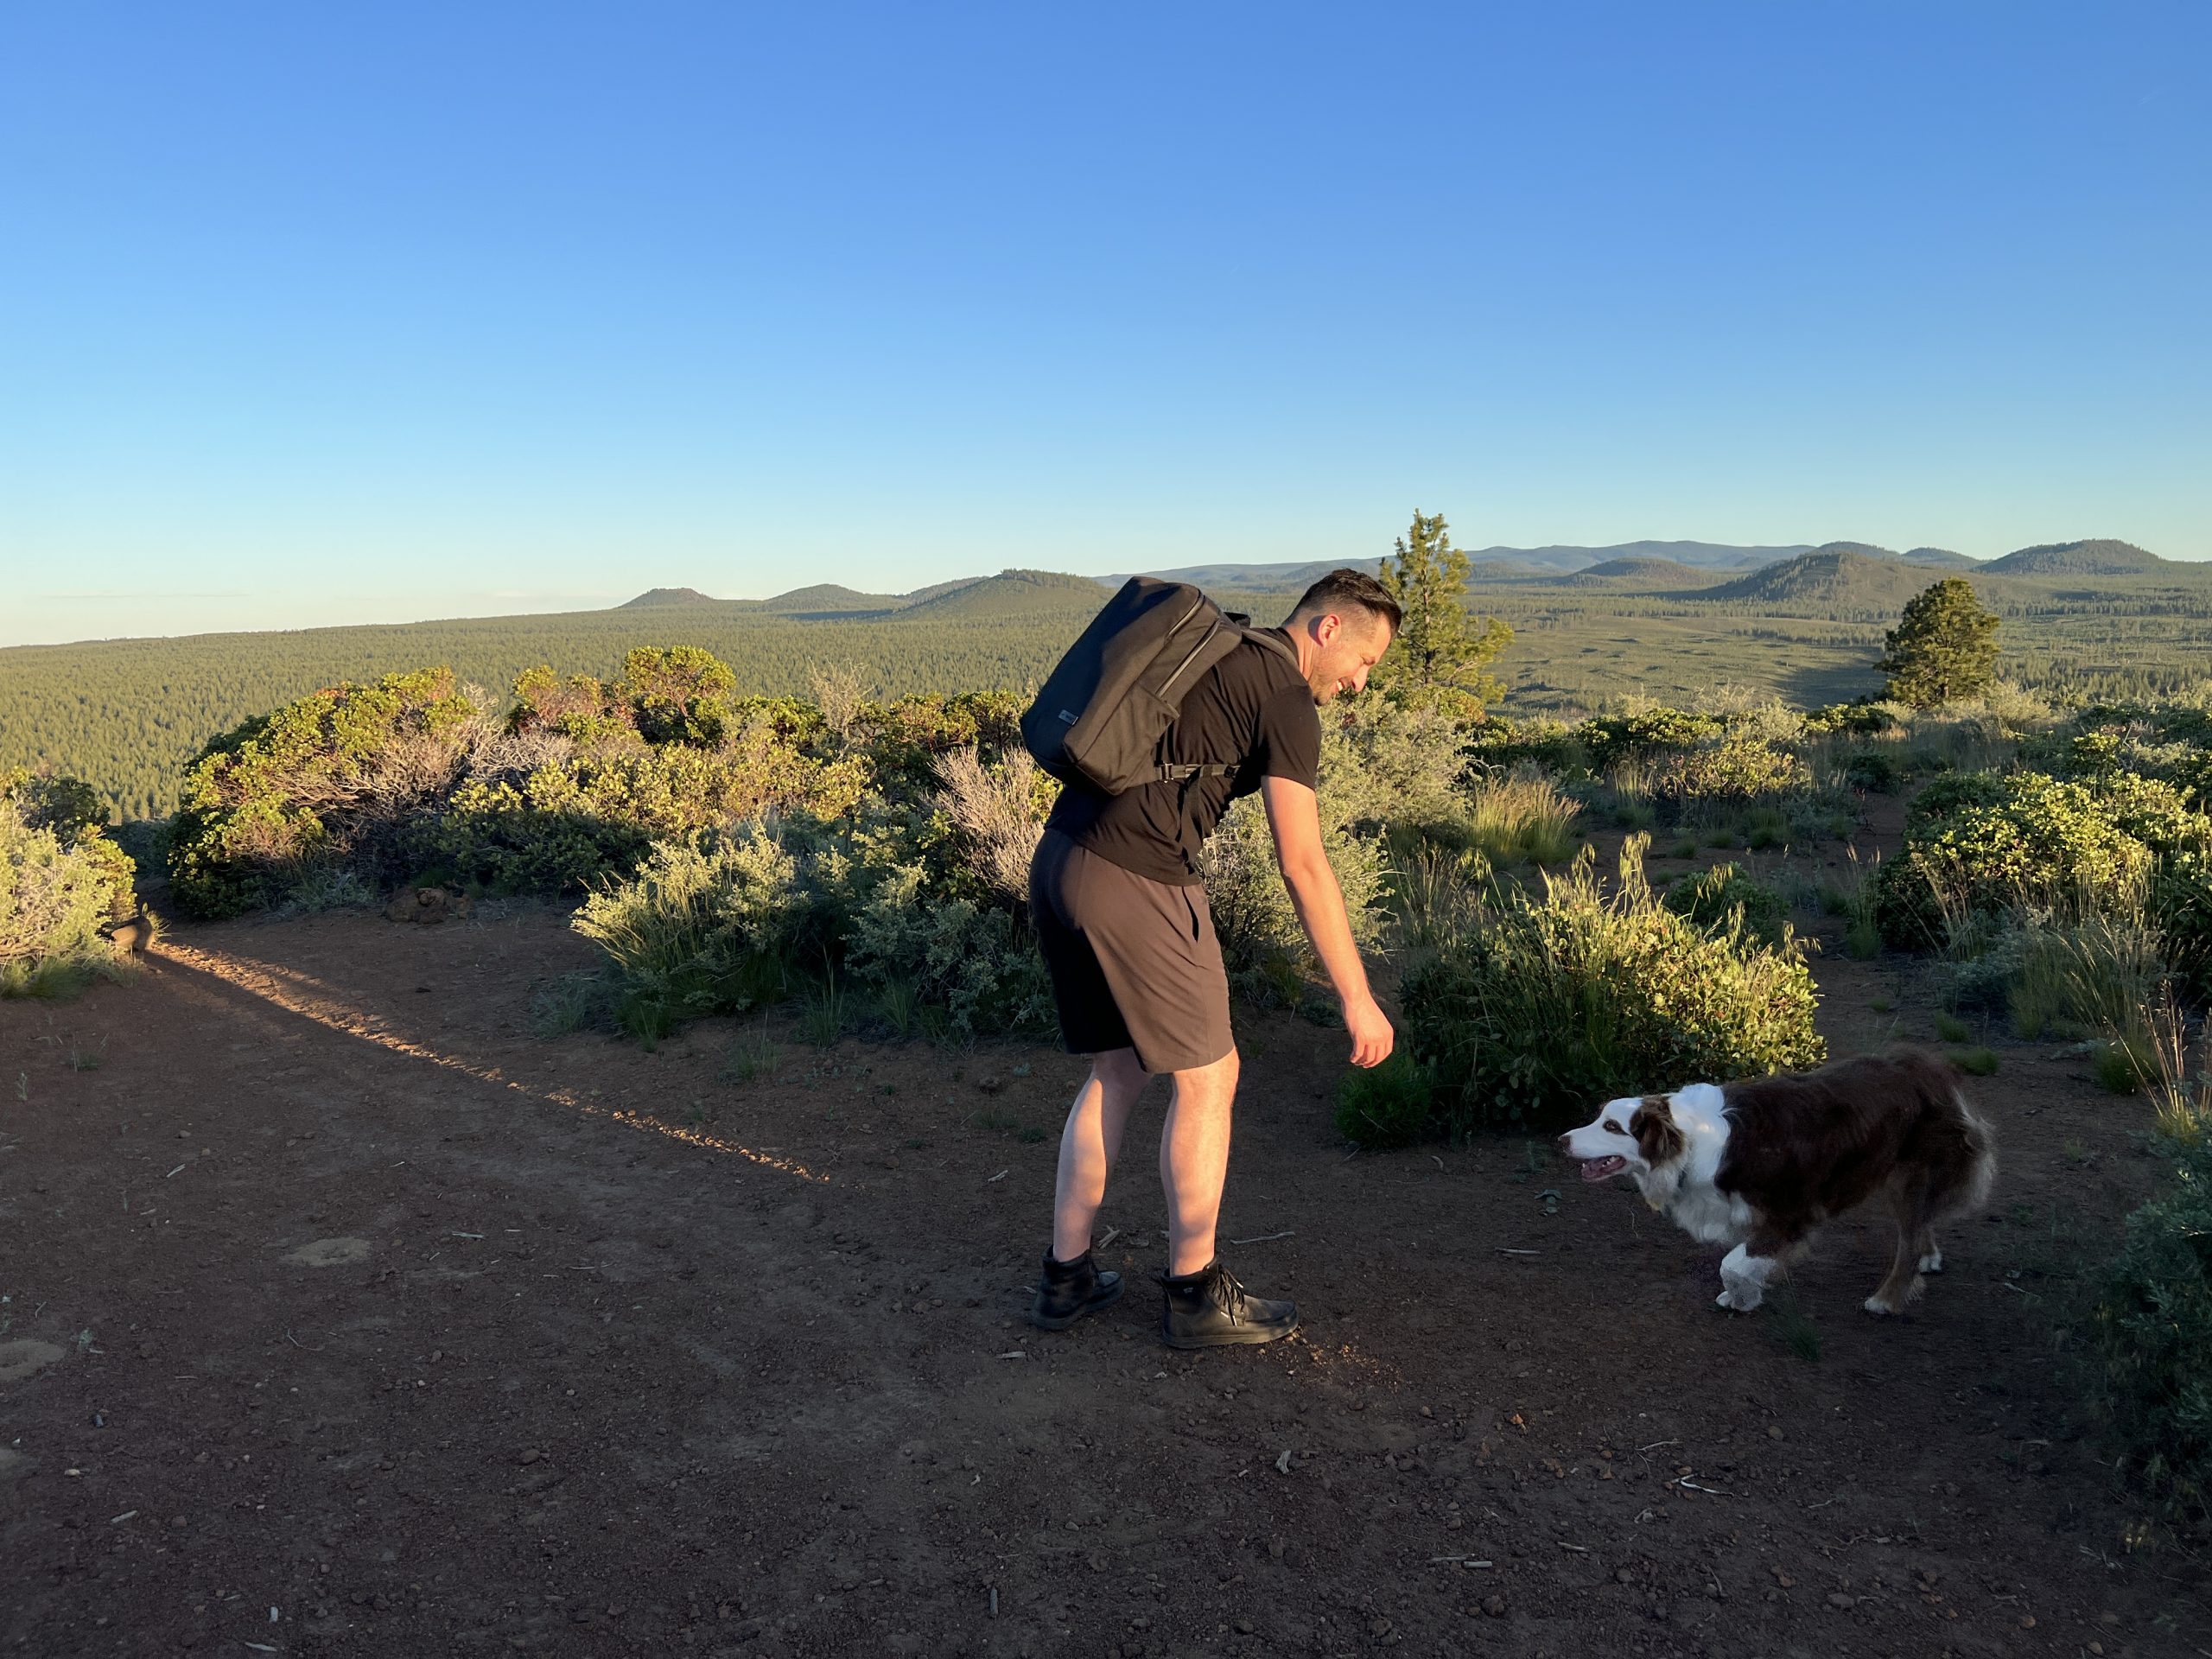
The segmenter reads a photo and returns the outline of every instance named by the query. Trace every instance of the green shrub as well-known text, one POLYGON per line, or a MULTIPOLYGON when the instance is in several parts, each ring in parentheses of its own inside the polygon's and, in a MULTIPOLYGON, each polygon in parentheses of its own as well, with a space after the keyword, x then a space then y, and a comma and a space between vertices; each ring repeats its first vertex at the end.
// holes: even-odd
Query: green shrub
POLYGON ((169 873, 178 908, 200 918, 231 916, 280 900, 288 887, 312 867, 351 867, 373 885, 394 878, 402 871, 401 842, 415 818, 452 783, 480 714, 448 669, 438 668, 323 689, 213 739, 188 766, 168 849, 169 873))
POLYGON ((2153 871, 2146 897, 2146 909, 2156 919, 2168 963, 2202 999, 2212 999, 2212 851, 2203 847, 2184 845, 2162 854, 2153 871))
POLYGON ((2149 885, 2158 856, 2135 829, 2177 846, 2203 821, 2183 807, 2165 787, 2132 779, 2121 786, 2063 781, 2039 773, 1974 773, 1942 779, 1924 789, 1909 819, 1904 852, 1884 868, 1878 881, 1877 912, 1885 938, 1904 948, 1925 948, 1942 938, 1944 914, 1992 914, 2024 905, 2088 910, 2128 907, 2149 885))
POLYGON ((130 914, 135 907, 135 869, 129 856, 100 832, 105 816, 73 810, 84 804, 60 785, 74 780, 35 779, 16 772, 0 778, 0 995, 49 996, 70 995, 97 974, 118 971, 116 948, 99 931, 104 925, 130 914))
POLYGON ((1808 711, 1804 719, 1808 732, 1866 736, 1881 735, 1901 729, 1903 711, 1896 706, 1875 702, 1859 702, 1827 706, 1808 711))
POLYGON ((1705 929, 1725 922, 1732 912, 1740 912, 1743 931, 1768 943, 1777 943, 1788 929, 1790 907, 1778 889, 1749 874, 1740 865, 1731 861, 1686 874, 1673 881, 1662 898, 1667 907, 1705 929))
POLYGON ((1713 716, 1653 705, 1624 714, 1599 717, 1586 722, 1575 733, 1594 772, 1609 772, 1622 762, 1689 752, 1709 740, 1719 739, 1724 728, 1721 721, 1713 716))
POLYGON ((675 740, 651 747, 637 738, 579 747, 563 738, 540 735, 534 745, 487 744, 471 758, 467 777, 416 823, 407 846, 414 869, 451 873, 499 892, 574 892, 606 874, 627 875, 653 842, 792 811, 833 818, 853 813, 865 791, 867 765, 855 756, 816 760, 785 734, 783 713, 741 706, 701 721, 721 735, 712 749, 675 740))
POLYGON ((1894 758, 1888 754, 1872 751, 1858 751, 1847 756, 1843 764, 1843 775, 1851 786, 1875 793, 1888 794, 1895 792, 1901 781, 1900 770, 1894 758))
POLYGON ((1759 738, 1732 734, 1717 741, 1665 754, 1655 764, 1653 790, 1662 799, 1745 801, 1808 786, 1811 774, 1804 761, 1792 751, 1759 738))
POLYGON ((810 903, 791 852, 756 824, 727 836, 658 844, 634 878, 603 880, 571 919, 571 926, 605 950, 613 969, 613 1016, 623 1029, 649 1040, 666 1034, 687 1020, 740 1010, 781 992, 785 957, 808 922, 810 903))
POLYGON ((860 711, 855 734, 880 788, 912 794, 924 792, 938 783, 938 761, 958 749, 973 749, 987 765, 1022 751, 1018 723, 1027 702, 1009 692, 995 690, 946 696, 911 696, 860 711))
POLYGON ((2150 1062, 2124 1038, 2107 1040, 2098 1044, 2094 1051, 2093 1071, 2098 1084, 2107 1093, 2128 1096, 2140 1091, 2150 1071, 2150 1062))
POLYGON ((2106 1419, 2131 1471, 2166 1514, 2184 1524, 2212 1522, 2212 1136, 2170 1144, 2175 1164, 2170 1185, 2127 1218, 2126 1246, 2108 1272, 2095 1311, 2096 1383, 2106 1419))
POLYGON ((1572 855, 1577 845, 1573 824, 1582 808, 1554 781, 1525 763, 1507 772, 1478 779, 1466 792, 1464 810, 1467 843, 1480 850, 1497 868, 1527 861, 1541 865, 1561 862, 1572 855))
POLYGON ((925 848, 947 843, 955 861, 946 872, 949 894, 1016 910, 1026 905, 1031 863, 1058 785, 1023 750, 1013 750, 995 764, 987 762, 976 748, 959 748, 936 758, 937 789, 925 798, 936 818, 921 836, 925 848))
POLYGON ((1440 1122, 1452 1131, 1512 1124, 1537 1128, 1577 1122, 1592 1103, 1613 1096, 1817 1064, 1825 1050, 1813 1022, 1817 994, 1800 945, 1787 933, 1772 947, 1747 938, 1735 915, 1703 930, 1656 900, 1643 874, 1643 839, 1635 836, 1623 851, 1620 883, 1609 893, 1600 886, 1587 852, 1565 876, 1546 878, 1541 896, 1522 887, 1496 888, 1480 924, 1408 969, 1402 997, 1415 1055, 1433 1071, 1440 1122))
POLYGON ((1949 1055, 1950 1061, 1962 1071, 1971 1076, 1984 1077, 1993 1075, 1999 1068, 1999 1058, 1993 1048, 1983 1046, 1967 1049, 1953 1051, 1949 1055))
POLYGON ((761 1029, 734 1039, 727 1049, 718 1076, 720 1080, 741 1086, 773 1074, 780 1063, 780 1049, 761 1029))
POLYGON ((1057 1028, 1049 980, 1030 931, 1020 918, 1004 910, 980 906, 963 899, 928 899, 923 868, 911 864, 894 867, 874 887, 852 915, 847 933, 847 963, 852 973, 881 996, 887 991, 911 995, 924 1014, 935 1009, 944 1017, 940 1033, 957 1040, 1011 1033, 1044 1034, 1057 1028))
POLYGON ((1335 1121, 1339 1134, 1360 1147, 1378 1150, 1413 1145, 1430 1134, 1434 1084, 1427 1069, 1401 1048, 1376 1067, 1350 1070, 1340 1084, 1335 1121))
POLYGON ((2140 1031, 2143 1010, 2168 972, 2158 933, 2139 921, 2098 913, 2071 924, 2041 918, 2022 929, 2007 987, 2007 1004, 2015 1033, 2031 1040, 2050 1033, 2073 1039, 2098 1034, 2125 1038, 2140 1031))
POLYGON ((832 976, 827 977, 807 995, 800 1018, 800 1031, 805 1041, 820 1048, 834 1048, 852 1026, 852 1011, 849 1001, 832 976))
POLYGON ((1949 1013, 1938 1013, 1935 1020, 1936 1032, 1939 1039, 1947 1043, 1963 1043, 1971 1033, 1967 1024, 1949 1013))
POLYGON ((417 871, 468 882, 497 893, 563 894, 588 887, 602 876, 627 877, 646 856, 652 841, 645 829, 585 805, 592 793, 590 764, 563 759, 518 779, 469 779, 454 790, 442 811, 419 820, 410 836, 410 849, 417 871))
POLYGON ((1492 872, 1488 860, 1474 849, 1454 850, 1422 841, 1410 842, 1389 874, 1389 896, 1397 948, 1418 955, 1432 951, 1457 939, 1466 929, 1477 924, 1492 872))
POLYGON ((1593 769, 1591 756, 1577 730, 1554 718, 1518 720, 1491 714, 1471 726, 1465 741, 1465 749, 1471 761, 1505 770, 1526 762, 1555 776, 1570 777, 1588 773, 1593 769))
POLYGON ((1753 807, 1745 817, 1743 831, 1746 846, 1752 850, 1764 850, 1785 844, 1792 836, 1793 824, 1789 815, 1775 806, 1753 807))
MULTIPOLYGON (((1388 829, 1407 830, 1463 845, 1471 844, 1465 788, 1470 768, 1469 722, 1434 709, 1409 706, 1382 698, 1358 697, 1332 706, 1325 716, 1321 786, 1330 798, 1326 810, 1363 835, 1388 829)), ((1503 771, 1484 761, 1479 770, 1503 771)), ((1524 762, 1521 769, 1534 772, 1534 765, 1524 762)))
POLYGON ((607 988, 597 972, 577 972, 565 975, 551 983, 534 988, 530 998, 531 1020, 534 1033, 547 1039, 592 1027, 607 1014, 607 988))

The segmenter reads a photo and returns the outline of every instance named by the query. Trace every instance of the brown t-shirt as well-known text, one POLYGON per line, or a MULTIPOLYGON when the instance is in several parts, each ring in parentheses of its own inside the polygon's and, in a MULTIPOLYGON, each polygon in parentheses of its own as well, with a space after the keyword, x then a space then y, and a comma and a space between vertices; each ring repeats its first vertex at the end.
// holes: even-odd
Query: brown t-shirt
POLYGON ((1111 797, 1076 783, 1062 790, 1048 823, 1103 859, 1150 879, 1175 885, 1197 884, 1198 853, 1233 799, 1258 791, 1262 778, 1274 775, 1313 787, 1317 782, 1321 728, 1311 689, 1290 658, 1267 646, 1247 639, 1192 688, 1160 745, 1162 764, 1220 764, 1236 766, 1232 773, 1142 785, 1111 797))

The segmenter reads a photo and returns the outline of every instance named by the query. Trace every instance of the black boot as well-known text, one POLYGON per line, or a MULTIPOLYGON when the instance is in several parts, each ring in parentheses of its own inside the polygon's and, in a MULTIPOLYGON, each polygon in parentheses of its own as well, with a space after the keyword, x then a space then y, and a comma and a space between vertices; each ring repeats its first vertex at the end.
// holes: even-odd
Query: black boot
POLYGON ((1071 1262, 1058 1262, 1047 1252, 1029 1316, 1030 1323, 1046 1331, 1066 1329, 1085 1314, 1102 1309, 1117 1300, 1122 1291, 1122 1275, 1116 1272, 1096 1268, 1090 1250, 1071 1262))
POLYGON ((1217 1259, 1196 1274, 1179 1276, 1157 1275, 1166 1292, 1161 1334, 1166 1344, 1178 1350, 1270 1342, 1290 1334, 1297 1329, 1296 1308, 1291 1300, 1252 1298, 1217 1259))

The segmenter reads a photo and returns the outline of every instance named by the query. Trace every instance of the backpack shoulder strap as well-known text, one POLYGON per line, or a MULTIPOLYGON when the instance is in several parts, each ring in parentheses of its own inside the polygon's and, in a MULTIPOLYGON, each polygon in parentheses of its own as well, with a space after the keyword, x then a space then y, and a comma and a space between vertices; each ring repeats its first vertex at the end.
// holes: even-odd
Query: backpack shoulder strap
POLYGON ((1263 630, 1251 626, 1248 619, 1236 618, 1237 621, 1246 639, 1272 652, 1285 659, 1294 668, 1300 664, 1295 649, 1287 641, 1270 630, 1263 630))
MULTIPOLYGON (((1252 627, 1249 615, 1231 612, 1224 613, 1226 620, 1239 630, 1243 639, 1268 650, 1297 668, 1299 664, 1295 649, 1272 632, 1252 627)), ((1160 780, 1187 783, 1199 778, 1232 776, 1240 769, 1237 765, 1217 763, 1164 764, 1160 769, 1160 780)))

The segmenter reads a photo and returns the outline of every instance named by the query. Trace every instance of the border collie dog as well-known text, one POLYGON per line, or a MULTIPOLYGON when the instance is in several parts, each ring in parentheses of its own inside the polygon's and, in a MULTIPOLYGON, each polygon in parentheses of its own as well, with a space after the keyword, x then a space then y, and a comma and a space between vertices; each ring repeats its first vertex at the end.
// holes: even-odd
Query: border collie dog
POLYGON ((1876 1314, 1900 1313, 1943 1263, 1934 1228, 1985 1203, 1996 1174, 1993 1134, 1967 1104, 1955 1069, 1928 1052, 1907 1050, 1834 1062, 1814 1071, 1691 1085, 1668 1095, 1611 1100, 1592 1123, 1560 1137, 1565 1156, 1580 1162, 1586 1182, 1631 1174, 1648 1204, 1701 1242, 1734 1245, 1721 1264, 1720 1307, 1747 1313, 1759 1306, 1766 1287, 1808 1250, 1813 1230, 1827 1219, 1872 1202, 1893 1216, 1898 1234, 1893 1263, 1865 1308, 1876 1314))

